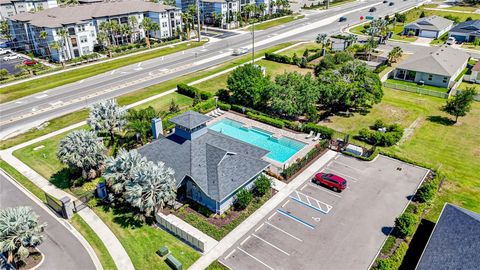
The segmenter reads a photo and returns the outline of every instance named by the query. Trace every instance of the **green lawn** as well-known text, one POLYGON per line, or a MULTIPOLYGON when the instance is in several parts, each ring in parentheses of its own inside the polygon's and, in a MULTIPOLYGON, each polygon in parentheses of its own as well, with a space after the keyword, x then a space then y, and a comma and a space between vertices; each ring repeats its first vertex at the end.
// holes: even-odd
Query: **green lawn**
POLYGON ((33 194, 40 200, 43 202, 46 202, 45 194, 42 189, 41 189, 34 184, 19 172, 13 167, 11 165, 0 159, 0 168, 6 172, 8 174, 21 185, 33 194))
MULTIPOLYGON (((394 24, 396 25, 390 24, 388 26, 389 31, 393 31, 392 40, 395 40, 409 42, 413 42, 417 40, 417 37, 413 36, 406 36, 402 34, 404 25, 405 24, 399 23, 394 24)), ((350 29, 350 32, 361 35, 366 35, 366 32, 365 27, 369 24, 364 24, 356 26, 350 29)))
POLYGON ((472 106, 472 111, 466 117, 460 118, 456 125, 449 125, 448 116, 439 109, 445 103, 444 99, 389 89, 385 89, 385 95, 381 103, 374 106, 369 114, 365 115, 356 114, 351 117, 334 116, 324 124, 334 129, 352 134, 357 134, 358 130, 372 124, 377 119, 382 119, 387 122, 398 123, 404 127, 408 127, 415 119, 419 119, 418 124, 410 138, 400 145, 384 149, 389 152, 427 165, 433 168, 438 168, 445 174, 447 178, 438 197, 434 203, 432 211, 428 213, 427 219, 435 222, 445 202, 450 202, 480 213, 480 178, 477 173, 480 166, 480 149, 475 146, 479 146, 480 130, 477 125, 480 118, 480 102, 475 102, 472 106))
POLYGON ((167 246, 173 256, 175 256, 183 265, 183 269, 188 269, 201 255, 192 248, 179 240, 169 233, 161 229, 148 225, 137 220, 130 211, 123 211, 120 209, 109 209, 98 206, 92 208, 97 215, 101 218, 117 237, 128 254, 134 265, 135 269, 150 270, 168 270, 172 269, 155 253, 161 246, 167 246))
POLYGON ((33 80, 6 87, 0 89, 0 103, 4 103, 13 100, 29 95, 33 94, 87 78, 96 75, 115 69, 128 65, 147 60, 195 47, 203 45, 206 42, 192 42, 184 43, 161 49, 153 50, 149 52, 137 55, 127 57, 78 69, 33 80))
POLYGON ((465 6, 461 5, 463 6, 454 6, 446 8, 444 9, 448 10, 463 11, 469 12, 473 12, 480 8, 477 6, 465 6))
POLYGON ((214 262, 207 267, 206 270, 227 270, 230 268, 228 268, 220 263, 221 262, 216 261, 214 262))
POLYGON ((474 50, 480 50, 480 46, 477 46, 472 43, 462 43, 461 47, 464 48, 474 50))
MULTIPOLYGON (((178 83, 189 83, 198 80, 202 78, 250 61, 251 57, 250 55, 246 55, 213 68, 185 75, 156 85, 151 86, 129 93, 123 95, 117 98, 118 104, 125 105, 130 104, 169 90, 175 88, 178 83)), ((24 133, 0 142, 0 149, 5 149, 30 140, 76 123, 86 119, 88 112, 86 109, 75 112, 50 120, 48 126, 41 130, 33 129, 24 133)), ((259 57, 263 55, 267 52, 273 52, 291 45, 295 43, 291 42, 288 42, 286 43, 280 44, 267 49, 261 50, 255 53, 255 57, 259 57)), ((162 97, 162 101, 166 98, 170 101, 171 97, 162 97)), ((150 106, 159 100, 150 102, 150 106)))
POLYGON ((428 85, 418 85, 417 83, 413 82, 399 80, 393 79, 388 79, 387 81, 388 83, 399 84, 412 87, 420 88, 426 90, 436 91, 439 92, 446 93, 450 90, 448 88, 444 88, 428 85))
POLYGON ((302 57, 305 50, 306 49, 313 49, 318 48, 319 50, 322 46, 321 45, 314 42, 308 42, 310 43, 306 43, 300 44, 286 51, 279 53, 282 55, 293 57, 294 54, 296 54, 299 58, 302 57))
POLYGON ((104 244, 101 240, 97 235, 81 217, 76 213, 71 220, 71 224, 77 229, 89 243, 94 250, 101 263, 104 270, 113 270, 117 269, 117 268, 110 254, 104 244))
POLYGON ((461 83, 457 89, 462 90, 466 90, 466 88, 472 87, 476 89, 477 91, 477 93, 480 89, 480 85, 478 84, 473 83, 464 81, 462 82, 461 83))
MULTIPOLYGON (((273 27, 283 24, 299 19, 304 18, 304 15, 290 15, 277 19, 275 19, 264 22, 256 23, 254 27, 255 27, 255 30, 264 30, 273 27)), ((250 31, 252 28, 252 26, 249 26, 246 30, 250 31)))

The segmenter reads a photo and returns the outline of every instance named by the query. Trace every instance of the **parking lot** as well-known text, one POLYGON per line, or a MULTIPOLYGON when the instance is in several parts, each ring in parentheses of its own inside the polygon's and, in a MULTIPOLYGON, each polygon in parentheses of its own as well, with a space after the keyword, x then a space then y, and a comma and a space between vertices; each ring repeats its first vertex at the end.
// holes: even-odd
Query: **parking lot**
POLYGON ((14 74, 19 72, 21 70, 16 69, 15 66, 21 64, 26 59, 22 57, 16 58, 18 59, 13 59, 6 61, 3 59, 6 55, 7 56, 11 54, 9 53, 1 55, 0 56, 0 69, 7 69, 10 74, 14 74))
POLYGON ((343 155, 339 155, 320 170, 346 178, 349 186, 340 194, 310 182, 314 175, 293 192, 248 233, 219 258, 220 262, 234 270, 249 269, 367 269, 376 256, 393 225, 396 217, 401 214, 428 171, 384 156, 379 156, 372 162, 360 161, 343 155))

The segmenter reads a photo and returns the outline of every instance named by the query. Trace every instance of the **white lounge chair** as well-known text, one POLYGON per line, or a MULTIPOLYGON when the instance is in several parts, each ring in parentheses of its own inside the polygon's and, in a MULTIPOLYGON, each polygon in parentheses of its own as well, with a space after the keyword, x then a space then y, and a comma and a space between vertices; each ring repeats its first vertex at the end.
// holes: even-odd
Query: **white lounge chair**
POLYGON ((308 139, 311 138, 314 134, 313 130, 312 132, 311 130, 310 133, 304 138, 308 139))
POLYGON ((213 113, 215 116, 216 117, 221 116, 221 113, 217 110, 219 109, 215 109, 213 112, 213 113))
POLYGON ((319 140, 321 135, 319 134, 321 133, 316 133, 318 134, 314 137, 316 138, 313 138, 313 141, 315 141, 319 140))
POLYGON ((217 108, 217 112, 223 115, 225 112, 223 111, 219 108, 217 108))

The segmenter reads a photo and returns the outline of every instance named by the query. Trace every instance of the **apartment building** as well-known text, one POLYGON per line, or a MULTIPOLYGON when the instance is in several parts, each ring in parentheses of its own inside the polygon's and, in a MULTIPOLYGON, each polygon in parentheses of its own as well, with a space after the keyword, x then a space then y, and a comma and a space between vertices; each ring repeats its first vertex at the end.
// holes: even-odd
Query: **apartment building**
POLYGON ((8 18, 14 49, 31 52, 39 56, 45 57, 57 62, 61 62, 92 53, 95 47, 99 45, 98 34, 102 31, 101 26, 103 22, 115 21, 120 25, 130 25, 131 33, 127 35, 116 31, 108 31, 109 42, 115 44, 121 44, 132 41, 137 41, 145 38, 145 31, 139 27, 144 18, 149 18, 160 26, 159 31, 149 31, 150 38, 165 39, 176 36, 181 28, 181 13, 178 8, 157 3, 131 0, 127 1, 96 3, 66 7, 57 7, 33 13, 26 13, 18 14, 8 18))
POLYGON ((57 7, 57 0, 0 0, 0 20, 3 20, 14 15, 23 13, 28 12, 43 10, 50 8, 57 7))

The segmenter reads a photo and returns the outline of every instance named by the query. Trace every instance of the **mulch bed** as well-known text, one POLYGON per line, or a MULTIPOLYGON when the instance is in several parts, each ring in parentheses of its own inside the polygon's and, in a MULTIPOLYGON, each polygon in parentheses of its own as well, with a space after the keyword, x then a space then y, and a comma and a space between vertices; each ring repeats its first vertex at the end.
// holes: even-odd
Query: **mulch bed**
POLYGON ((37 249, 33 248, 29 248, 30 255, 22 263, 18 263, 17 268, 17 269, 22 270, 32 269, 33 268, 37 266, 42 262, 43 254, 40 253, 37 249))

